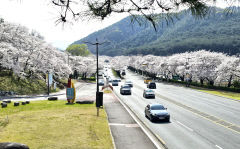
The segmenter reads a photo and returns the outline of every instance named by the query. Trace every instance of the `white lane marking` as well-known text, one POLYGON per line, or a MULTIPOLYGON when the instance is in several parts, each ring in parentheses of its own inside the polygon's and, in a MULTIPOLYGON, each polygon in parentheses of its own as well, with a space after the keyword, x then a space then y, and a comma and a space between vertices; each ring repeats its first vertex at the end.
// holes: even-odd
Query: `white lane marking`
POLYGON ((217 148, 222 149, 223 149, 223 148, 217 145, 215 145, 217 148))
MULTIPOLYGON (((113 94, 116 96, 114 97, 117 97, 119 101, 131 116, 135 121, 136 123, 137 121, 137 123, 143 131, 154 144, 157 148, 158 149, 164 149, 158 145, 157 141, 155 141, 155 139, 151 136, 150 132, 149 132, 144 128, 143 124, 141 124, 140 120, 137 119, 137 118, 129 108, 131 107, 128 108, 125 104, 117 95, 117 93, 113 94)), ((165 146, 167 145, 163 146, 166 148, 165 146)))
POLYGON ((194 130, 190 128, 178 121, 175 121, 184 127, 185 128, 189 130, 189 131, 193 131, 194 130))

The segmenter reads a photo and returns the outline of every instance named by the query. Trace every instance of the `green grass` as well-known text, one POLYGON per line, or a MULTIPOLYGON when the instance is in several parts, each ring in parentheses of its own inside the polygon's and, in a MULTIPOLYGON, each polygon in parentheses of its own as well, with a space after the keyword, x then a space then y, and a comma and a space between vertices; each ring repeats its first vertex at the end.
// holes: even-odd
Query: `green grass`
POLYGON ((65 105, 66 101, 33 101, 28 105, 21 105, 18 107, 14 107, 13 104, 9 104, 7 108, 0 108, 0 142, 16 142, 25 144, 34 149, 80 149, 78 148, 108 149, 113 148, 113 146, 109 130, 106 114, 104 110, 100 110, 100 115, 98 118, 96 115, 96 108, 93 104, 91 105, 81 105, 77 104, 71 105, 65 105))
POLYGON ((215 95, 221 96, 234 99, 239 100, 240 100, 240 94, 238 93, 229 92, 225 91, 210 90, 197 89, 200 91, 208 93, 215 95))
POLYGON ((112 72, 115 78, 116 77, 120 77, 116 74, 118 73, 113 69, 112 68, 112 72))
POLYGON ((47 91, 47 87, 45 82, 41 80, 32 80, 22 79, 18 80, 17 77, 13 76, 0 76, 0 90, 3 91, 13 91, 19 94, 37 94, 46 93, 47 91))

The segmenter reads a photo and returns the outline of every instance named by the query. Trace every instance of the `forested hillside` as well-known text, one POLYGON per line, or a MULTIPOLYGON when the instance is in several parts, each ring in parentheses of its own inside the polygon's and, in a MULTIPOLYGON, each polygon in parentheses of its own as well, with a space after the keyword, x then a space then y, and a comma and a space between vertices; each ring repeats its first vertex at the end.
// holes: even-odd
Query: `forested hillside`
MULTIPOLYGON (((222 9, 215 8, 217 9, 212 10, 211 15, 203 19, 196 19, 186 11, 179 14, 178 17, 173 19, 173 23, 166 25, 166 21, 160 22, 156 32, 153 27, 149 24, 144 25, 140 26, 136 23, 132 24, 130 16, 104 29, 94 33, 80 40, 74 42, 74 44, 80 44, 84 41, 88 41, 92 42, 96 41, 96 37, 100 41, 109 41, 99 48, 99 53, 102 55, 116 56, 117 55, 134 55, 139 54, 148 55, 146 54, 163 55, 161 56, 170 55, 176 53, 180 53, 188 51, 195 51, 200 49, 204 49, 212 51, 221 52, 233 55, 240 53, 240 23, 240 9, 236 8, 234 12, 229 14, 222 9)), ((88 46, 92 53, 95 53, 95 46, 88 46)))

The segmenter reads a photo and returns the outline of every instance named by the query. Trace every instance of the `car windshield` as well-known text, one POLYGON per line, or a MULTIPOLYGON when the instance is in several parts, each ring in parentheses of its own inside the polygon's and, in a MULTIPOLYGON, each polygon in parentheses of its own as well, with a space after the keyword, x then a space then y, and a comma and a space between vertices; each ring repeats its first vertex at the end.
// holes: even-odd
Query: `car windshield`
POLYGON ((122 88, 131 88, 127 85, 123 85, 125 86, 122 86, 122 88))
POLYGON ((164 106, 160 105, 152 105, 151 108, 151 110, 164 110, 165 109, 164 106))
POLYGON ((153 93, 155 91, 151 90, 146 90, 147 93, 153 93))
POLYGON ((118 82, 118 80, 113 80, 113 82, 118 82))

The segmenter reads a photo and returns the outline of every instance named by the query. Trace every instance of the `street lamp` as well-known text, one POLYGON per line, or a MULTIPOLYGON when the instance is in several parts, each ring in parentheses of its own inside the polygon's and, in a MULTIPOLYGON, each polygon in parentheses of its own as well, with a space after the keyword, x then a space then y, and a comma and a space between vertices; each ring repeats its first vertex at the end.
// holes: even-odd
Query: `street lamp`
POLYGON ((101 99, 100 99, 100 95, 102 98, 102 93, 100 94, 99 90, 99 86, 98 71, 99 73, 98 66, 98 46, 103 44, 107 42, 99 43, 97 38, 96 37, 96 42, 95 43, 85 42, 83 43, 91 44, 92 45, 96 45, 96 51, 97 65, 97 83, 96 87, 97 85, 96 98, 96 102, 97 112, 97 116, 99 116, 99 107, 103 105, 100 104, 100 100, 103 100, 101 99))

